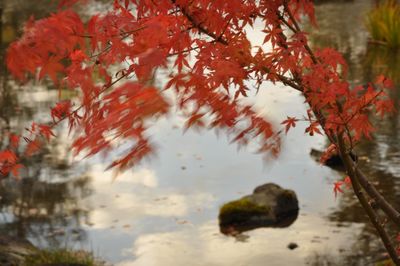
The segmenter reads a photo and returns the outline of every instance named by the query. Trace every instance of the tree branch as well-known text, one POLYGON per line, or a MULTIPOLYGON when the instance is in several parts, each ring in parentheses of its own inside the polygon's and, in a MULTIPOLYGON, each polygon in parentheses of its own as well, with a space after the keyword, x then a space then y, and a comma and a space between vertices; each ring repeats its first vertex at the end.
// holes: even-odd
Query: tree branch
POLYGON ((198 23, 196 20, 185 7, 183 7, 176 3, 176 0, 171 0, 171 2, 179 8, 184 16, 187 18, 198 31, 205 34, 209 36, 218 42, 224 45, 228 45, 228 41, 224 39, 222 35, 220 36, 218 36, 201 25, 201 23, 198 23))
POLYGON ((353 190, 358 199, 369 218, 372 223, 376 229, 383 243, 391 258, 396 265, 400 265, 400 259, 397 254, 395 249, 392 244, 388 235, 379 220, 379 218, 368 202, 365 196, 362 191, 356 169, 354 166, 353 161, 346 149, 345 142, 344 143, 343 133, 338 134, 338 140, 339 152, 347 171, 352 183, 353 190))
POLYGON ((379 192, 374 185, 372 185, 370 181, 366 178, 365 174, 355 165, 353 165, 354 168, 358 177, 358 180, 360 184, 363 188, 375 201, 387 215, 395 223, 397 227, 400 227, 400 213, 390 204, 385 199, 379 192))
MULTIPOLYGON (((363 187, 368 195, 375 200, 375 201, 381 208, 389 218, 395 222, 397 226, 400 226, 400 215, 398 211, 394 209, 392 205, 387 202, 383 197, 369 181, 355 163, 347 151, 344 143, 343 132, 336 137, 329 134, 326 134, 332 143, 337 143, 340 154, 353 185, 353 189, 364 210, 365 210, 373 225, 376 229, 389 254, 395 264, 400 266, 400 260, 393 246, 387 233, 380 223, 377 215, 371 207, 362 191, 363 187)), ((280 20, 295 33, 301 31, 300 27, 291 12, 287 0, 284 0, 284 10, 288 15, 294 26, 291 26, 282 16, 280 20)), ((310 105, 316 117, 324 131, 328 133, 325 127, 325 118, 322 112, 310 105)), ((304 46, 314 64, 320 63, 307 43, 305 43, 304 46)), ((303 87, 301 77, 295 75, 295 80, 298 86, 303 87)), ((341 104, 337 102, 339 110, 341 110, 341 104)), ((307 95, 304 93, 307 103, 307 95)))

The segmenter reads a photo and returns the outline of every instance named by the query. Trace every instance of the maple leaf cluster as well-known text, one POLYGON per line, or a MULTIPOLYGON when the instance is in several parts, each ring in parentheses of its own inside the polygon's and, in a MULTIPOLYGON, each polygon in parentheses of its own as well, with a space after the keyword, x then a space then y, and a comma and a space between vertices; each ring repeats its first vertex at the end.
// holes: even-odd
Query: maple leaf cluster
MULTIPOLYGON (((339 132, 345 132, 347 141, 352 147, 363 137, 370 137, 373 127, 369 120, 369 113, 374 112, 383 115, 394 110, 386 91, 392 84, 383 77, 379 77, 376 83, 352 88, 346 80, 346 63, 339 53, 329 48, 312 51, 308 45, 307 34, 300 29, 297 21, 305 16, 315 23, 313 4, 310 0, 287 1, 277 0, 244 1, 170 0, 113 1, 112 9, 105 13, 95 15, 84 21, 70 7, 80 0, 62 0, 60 4, 60 10, 48 18, 27 22, 23 36, 8 48, 7 67, 15 77, 24 81, 28 76, 49 77, 58 87, 78 91, 80 96, 74 103, 64 101, 57 103, 51 111, 53 123, 47 126, 41 125, 33 130, 46 139, 54 135, 50 128, 64 120, 68 120, 70 128, 77 136, 73 145, 76 152, 85 152, 89 155, 110 149, 112 143, 128 139, 132 145, 128 151, 110 165, 122 168, 129 167, 151 153, 153 148, 146 135, 147 121, 169 113, 170 104, 165 91, 174 90, 177 100, 177 105, 187 117, 186 127, 198 126, 226 129, 234 141, 244 145, 255 138, 261 142, 259 152, 270 152, 276 155, 280 148, 279 129, 274 128, 268 120, 258 114, 249 106, 241 104, 240 98, 246 97, 249 90, 248 81, 253 80, 259 89, 267 81, 280 82, 302 92, 310 108, 303 118, 289 117, 283 122, 286 134, 299 121, 310 123, 305 132, 311 135, 325 133, 332 141, 339 132), (263 24, 264 43, 269 43, 272 48, 253 47, 246 34, 246 28, 252 27, 257 20, 263 24), (169 72, 165 86, 156 88, 150 83, 158 69, 169 72), (120 70, 111 72, 116 67, 120 70)), ((8 154, 3 156, 3 173, 19 160, 8 154)))

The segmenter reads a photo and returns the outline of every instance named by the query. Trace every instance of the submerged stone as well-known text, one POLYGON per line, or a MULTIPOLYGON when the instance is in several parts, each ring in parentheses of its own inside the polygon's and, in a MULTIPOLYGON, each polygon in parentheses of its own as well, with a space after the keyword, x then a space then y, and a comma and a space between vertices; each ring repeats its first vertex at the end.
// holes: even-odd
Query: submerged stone
POLYGON ((250 230, 261 227, 286 227, 293 223, 297 217, 299 208, 297 198, 295 192, 291 190, 284 189, 277 185, 272 183, 268 183, 260 186, 254 189, 253 194, 245 196, 240 199, 226 203, 221 208, 219 214, 219 223, 221 232, 225 234, 234 235, 241 232, 250 230))

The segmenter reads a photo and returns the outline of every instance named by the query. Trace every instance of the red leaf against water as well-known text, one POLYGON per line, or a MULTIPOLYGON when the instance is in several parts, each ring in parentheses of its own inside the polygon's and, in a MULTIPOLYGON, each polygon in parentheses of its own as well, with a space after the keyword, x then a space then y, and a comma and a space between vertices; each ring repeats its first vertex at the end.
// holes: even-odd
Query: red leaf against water
POLYGON ((306 128, 305 133, 309 133, 310 136, 313 136, 314 134, 314 132, 318 134, 319 134, 323 135, 322 134, 319 128, 317 127, 319 127, 319 123, 317 122, 312 122, 309 127, 306 128))
POLYGON ((15 153, 13 151, 9 150, 2 150, 4 151, 0 151, 0 163, 3 164, 7 164, 14 165, 17 161, 17 157, 15 153))
POLYGON ((394 88, 394 84, 392 80, 388 78, 383 75, 379 75, 376 79, 375 83, 378 85, 382 85, 384 87, 388 89, 390 89, 394 88))
POLYGON ((53 121, 56 121, 64 118, 64 117, 69 115, 71 107, 71 105, 70 101, 60 101, 62 102, 58 102, 51 110, 51 115, 53 119, 53 121))
POLYGON ((334 186, 333 191, 336 199, 338 192, 343 193, 344 193, 342 189, 341 188, 344 183, 343 181, 338 181, 334 183, 334 186))
POLYGON ((385 115, 393 113, 395 110, 394 103, 392 99, 388 98, 384 99, 375 100, 374 105, 378 116, 379 115, 382 119, 385 115))
POLYGON ((325 151, 321 156, 320 158, 320 162, 321 164, 325 164, 325 162, 335 154, 337 153, 337 149, 335 144, 331 144, 325 151))
POLYGON ((282 34, 283 30, 279 28, 269 27, 265 29, 264 28, 263 32, 266 33, 263 43, 266 43, 270 41, 274 47, 277 43, 283 41, 282 36, 282 34))
POLYGON ((354 136, 355 140, 360 140, 363 136, 369 139, 371 138, 371 132, 375 130, 371 123, 367 114, 363 113, 354 117, 350 123, 349 123, 354 130, 355 131, 355 135, 354 136))
POLYGON ((15 148, 14 149, 18 148, 20 139, 20 136, 17 135, 13 133, 11 133, 9 137, 9 140, 11 148, 15 148))
POLYGON ((30 156, 34 155, 36 153, 40 150, 41 144, 40 140, 36 138, 37 139, 31 140, 27 140, 27 146, 26 146, 24 154, 29 157, 30 156))
POLYGON ((205 124, 204 123, 201 119, 204 115, 203 113, 199 113, 191 116, 187 122, 186 121, 185 128, 187 129, 194 126, 200 127, 204 127, 205 124))
POLYGON ((344 179, 344 183, 346 184, 347 188, 350 188, 352 184, 351 178, 348 176, 347 175, 344 179))
POLYGON ((24 167, 22 164, 16 164, 11 167, 11 172, 14 177, 14 178, 19 179, 20 175, 19 176, 20 170, 20 169, 24 167))
POLYGON ((38 126, 39 130, 39 134, 46 138, 47 140, 48 141, 49 141, 51 136, 55 136, 55 134, 53 132, 51 127, 47 125, 39 124, 38 126))
POLYGON ((296 126, 296 122, 299 121, 299 120, 294 117, 291 117, 287 116, 287 119, 282 122, 282 123, 280 124, 285 125, 285 133, 287 133, 291 127, 295 127, 296 126))

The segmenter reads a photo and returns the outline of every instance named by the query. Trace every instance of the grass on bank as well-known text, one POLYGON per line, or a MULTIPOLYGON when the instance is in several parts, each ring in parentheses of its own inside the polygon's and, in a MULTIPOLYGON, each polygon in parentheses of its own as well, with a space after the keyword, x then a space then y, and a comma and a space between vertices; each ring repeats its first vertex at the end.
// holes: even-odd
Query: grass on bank
POLYGON ((376 7, 367 14, 366 22, 366 26, 374 42, 386 45, 391 48, 400 48, 400 4, 395 0, 384 0, 379 3, 376 7))
POLYGON ((24 266, 54 265, 61 264, 59 265, 68 264, 72 264, 88 266, 102 266, 106 264, 98 260, 94 257, 92 253, 84 251, 78 250, 80 251, 76 251, 65 249, 59 249, 55 250, 49 249, 44 249, 46 250, 41 250, 33 255, 26 257, 25 261, 24 266))

